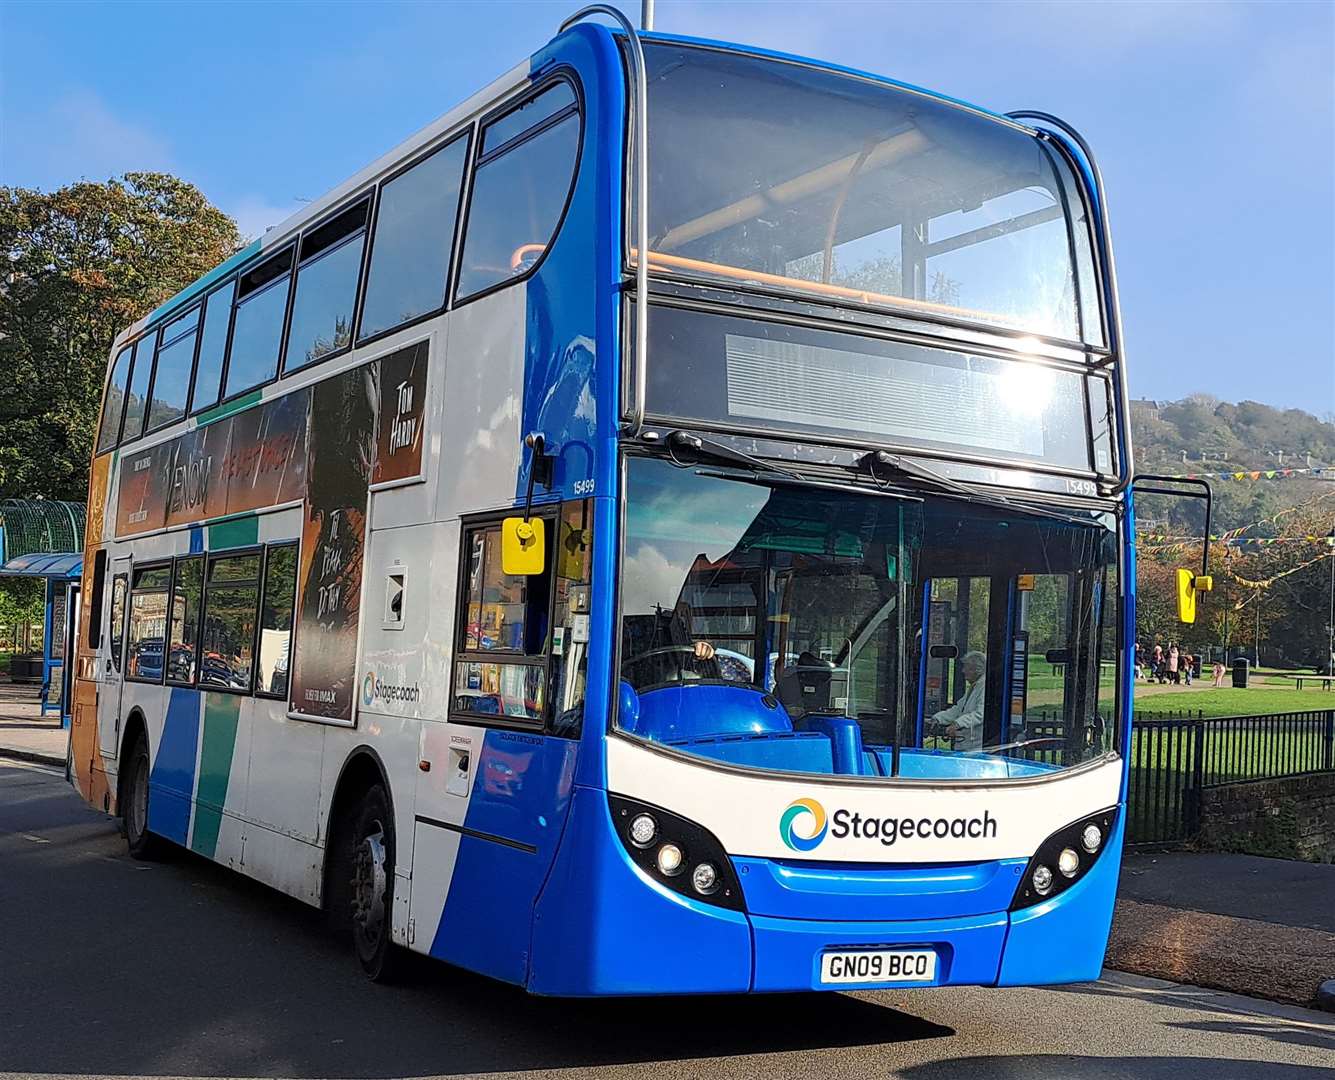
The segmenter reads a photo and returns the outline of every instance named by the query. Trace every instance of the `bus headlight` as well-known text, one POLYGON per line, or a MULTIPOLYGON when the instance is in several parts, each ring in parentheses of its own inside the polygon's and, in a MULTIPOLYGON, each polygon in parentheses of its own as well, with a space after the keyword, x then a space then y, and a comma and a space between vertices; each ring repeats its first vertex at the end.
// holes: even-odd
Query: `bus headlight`
POLYGON ((653 842, 658 832, 657 824, 651 815, 642 813, 637 815, 630 821, 629 834, 632 841, 637 847, 646 847, 653 842))
POLYGON ((656 864, 660 872, 667 876, 674 876, 681 871, 683 857, 681 849, 676 845, 670 842, 659 846, 656 857, 656 864))
POLYGON ((744 911, 742 891, 733 864, 716 837, 697 823, 663 809, 608 793, 609 808, 618 837, 630 858, 642 872, 659 885, 696 901, 744 911))
POLYGON ((1034 854, 1024 872, 1010 909, 1014 911, 1054 898, 1083 878, 1102 854, 1106 839, 1111 833, 1118 811, 1115 807, 1085 817, 1062 828, 1047 838, 1034 854))
POLYGON ((692 873, 692 884, 696 892, 703 896, 711 895, 716 889, 718 881, 718 872, 712 863, 705 862, 697 865, 692 873))

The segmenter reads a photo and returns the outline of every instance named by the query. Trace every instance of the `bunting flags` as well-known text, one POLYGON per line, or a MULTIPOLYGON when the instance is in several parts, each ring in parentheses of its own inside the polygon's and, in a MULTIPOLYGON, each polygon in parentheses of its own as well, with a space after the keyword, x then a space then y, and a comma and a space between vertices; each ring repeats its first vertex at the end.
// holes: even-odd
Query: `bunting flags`
MULTIPOLYGON (((1256 546, 1297 543, 1316 543, 1335 547, 1335 536, 1323 535, 1290 536, 1274 537, 1252 537, 1238 536, 1227 533, 1208 537, 1211 542, 1233 547, 1256 546)), ((1151 544, 1174 544, 1201 543, 1205 537, 1141 533, 1137 533, 1138 540, 1151 544)))
POLYGON ((1274 480, 1302 476, 1335 479, 1335 466, 1314 467, 1269 469, 1265 470, 1248 470, 1178 474, 1174 479, 1201 480, 1208 480, 1212 479, 1242 481, 1274 480))

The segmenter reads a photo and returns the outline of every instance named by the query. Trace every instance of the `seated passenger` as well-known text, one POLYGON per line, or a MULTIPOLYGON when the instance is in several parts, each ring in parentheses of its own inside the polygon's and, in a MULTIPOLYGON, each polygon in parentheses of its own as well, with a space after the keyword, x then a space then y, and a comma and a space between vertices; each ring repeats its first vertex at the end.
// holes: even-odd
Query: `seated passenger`
POLYGON ((945 736, 950 739, 955 749, 974 750, 981 749, 986 685, 985 681, 986 661, 983 652, 973 651, 966 654, 960 663, 966 684, 966 691, 955 704, 932 715, 928 728, 931 733, 945 736))

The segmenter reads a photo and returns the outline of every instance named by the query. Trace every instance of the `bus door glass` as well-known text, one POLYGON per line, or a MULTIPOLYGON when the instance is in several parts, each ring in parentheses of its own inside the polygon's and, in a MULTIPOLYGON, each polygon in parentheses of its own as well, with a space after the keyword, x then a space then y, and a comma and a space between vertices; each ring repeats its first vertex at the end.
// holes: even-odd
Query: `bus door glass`
POLYGON ((978 577, 929 578, 925 590, 924 609, 922 719, 921 744, 933 749, 979 750, 984 744, 984 721, 987 699, 989 630, 992 607, 992 578, 978 577))
POLYGON ((104 606, 106 622, 103 635, 106 649, 101 674, 102 689, 99 722, 100 744, 104 756, 115 757, 119 744, 123 682, 123 668, 129 579, 131 570, 131 558, 126 557, 113 560, 110 599, 104 606))
POLYGON ((1022 573, 1016 576, 1011 639, 1011 667, 1009 685, 1008 729, 1005 741, 1009 744, 1021 743, 1032 751, 1027 756, 1045 760, 1045 746, 1057 747, 1063 735, 1063 717, 1071 710, 1074 685, 1071 632, 1071 575, 1056 573, 1022 573))

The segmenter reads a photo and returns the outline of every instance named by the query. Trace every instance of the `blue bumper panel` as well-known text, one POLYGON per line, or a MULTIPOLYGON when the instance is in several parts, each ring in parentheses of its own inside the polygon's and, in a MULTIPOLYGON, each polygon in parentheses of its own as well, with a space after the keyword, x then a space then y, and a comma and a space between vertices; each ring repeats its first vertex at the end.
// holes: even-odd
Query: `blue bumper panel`
POLYGON ((538 902, 534 924, 528 987, 533 993, 568 996, 746 992, 751 982, 751 937, 745 914, 692 901, 652 883, 630 860, 612 826, 605 791, 577 787, 574 794, 566 830, 549 879, 538 902))
MULTIPOLYGON (((995 985, 1007 927, 1007 915, 1003 912, 976 917, 895 922, 823 922, 783 919, 751 915, 755 953, 753 991, 801 991, 822 988, 819 979, 822 952, 836 948, 895 947, 929 947, 937 950, 937 977, 932 985, 995 985)), ((854 988, 843 984, 838 989, 854 988)))
POLYGON ((952 918, 1006 911, 1026 865, 1025 859, 936 866, 876 866, 734 857, 749 913, 790 919, 895 921, 952 918))
POLYGON ((1101 973, 1111 922, 1119 872, 1125 815, 1124 806, 1115 827, 1099 858, 1083 879, 1052 900, 1010 914, 1011 925, 1002 960, 999 985, 1035 985, 1069 983, 1097 979, 1101 973))

